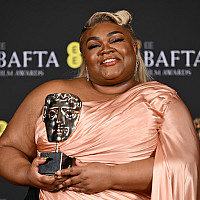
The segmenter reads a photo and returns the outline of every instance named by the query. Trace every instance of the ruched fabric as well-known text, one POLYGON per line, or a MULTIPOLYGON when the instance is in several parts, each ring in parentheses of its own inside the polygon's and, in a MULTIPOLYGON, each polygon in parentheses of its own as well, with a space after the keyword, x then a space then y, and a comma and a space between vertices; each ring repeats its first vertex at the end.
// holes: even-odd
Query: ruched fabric
MULTIPOLYGON (((174 90, 158 82, 153 81, 138 85, 119 95, 109 100, 84 102, 82 108, 79 121, 72 135, 65 141, 59 143, 59 150, 69 156, 75 157, 84 162, 98 162, 110 165, 121 164, 144 159, 155 156, 155 161, 154 165, 151 197, 145 194, 125 191, 109 190, 90 195, 66 190, 62 190, 58 192, 49 192, 40 190, 40 200, 95 200, 114 200, 145 200, 149 199, 156 200, 197 200, 198 185, 199 145, 197 137, 190 114, 185 106, 174 90)), ((35 139, 38 151, 38 155, 42 152, 50 152, 55 151, 55 142, 48 142, 46 134, 45 125, 42 121, 42 115, 36 125, 35 139)))

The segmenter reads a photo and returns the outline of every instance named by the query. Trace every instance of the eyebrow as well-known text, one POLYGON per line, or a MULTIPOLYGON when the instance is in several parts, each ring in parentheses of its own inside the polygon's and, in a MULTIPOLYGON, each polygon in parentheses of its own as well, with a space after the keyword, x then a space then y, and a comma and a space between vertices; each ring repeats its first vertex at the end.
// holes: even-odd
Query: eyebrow
POLYGON ((119 31, 114 31, 109 33, 108 32, 107 37, 109 37, 115 34, 119 33, 123 35, 125 34, 119 31))
MULTIPOLYGON (((123 35, 125 34, 119 31, 113 31, 109 33, 108 32, 107 37, 109 37, 115 34, 119 33, 123 35)), ((87 39, 86 44, 91 40, 99 40, 100 38, 101 37, 93 36, 95 37, 91 37, 87 39)))

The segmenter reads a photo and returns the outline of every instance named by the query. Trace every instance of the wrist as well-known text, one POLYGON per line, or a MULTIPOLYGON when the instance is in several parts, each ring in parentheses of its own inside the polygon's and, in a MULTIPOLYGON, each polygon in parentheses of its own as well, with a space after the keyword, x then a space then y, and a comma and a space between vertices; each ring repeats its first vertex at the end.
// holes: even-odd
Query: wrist
POLYGON ((109 188, 107 189, 115 189, 114 185, 115 187, 115 177, 114 179, 115 175, 115 172, 114 174, 115 168, 114 166, 108 166, 108 174, 109 172, 108 178, 109 184, 108 182, 109 188))
POLYGON ((31 170, 32 166, 30 162, 30 165, 28 165, 24 166, 24 173, 25 171, 24 175, 24 179, 25 185, 32 187, 36 186, 34 185, 31 177, 32 169, 31 170))

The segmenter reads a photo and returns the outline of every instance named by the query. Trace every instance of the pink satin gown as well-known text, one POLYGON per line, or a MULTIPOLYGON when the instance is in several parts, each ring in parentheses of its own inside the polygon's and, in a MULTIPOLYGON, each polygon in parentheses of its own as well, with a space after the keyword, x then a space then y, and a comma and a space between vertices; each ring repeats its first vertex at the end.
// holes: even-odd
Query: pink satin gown
MULTIPOLYGON (((128 91, 109 100, 103 101, 99 101, 83 102, 83 105, 79 122, 75 130, 68 140, 61 142, 59 147, 61 151, 70 156, 78 158, 81 162, 98 162, 110 165, 126 163, 144 159, 155 156, 152 185, 152 192, 151 197, 147 195, 140 193, 112 190, 108 190, 98 193, 92 195, 65 190, 57 192, 49 192, 40 190, 40 200, 140 200, 195 200, 200 199, 197 195, 200 186, 198 181, 199 161, 199 145, 197 137, 191 117, 186 107, 173 89, 154 81, 138 85, 128 90, 128 91)), ((43 152, 55 151, 55 143, 49 143, 46 136, 45 124, 42 121, 42 117, 40 117, 36 125, 35 139, 38 149, 38 153, 43 152)))

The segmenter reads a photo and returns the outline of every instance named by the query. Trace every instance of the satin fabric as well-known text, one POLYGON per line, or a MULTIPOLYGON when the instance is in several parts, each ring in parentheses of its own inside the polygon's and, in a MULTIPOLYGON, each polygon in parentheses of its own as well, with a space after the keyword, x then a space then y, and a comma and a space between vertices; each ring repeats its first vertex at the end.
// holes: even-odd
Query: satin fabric
MULTIPOLYGON (((96 200, 100 199, 113 200, 145 200, 149 199, 156 200, 196 200, 198 189, 199 145, 197 137, 190 114, 185 106, 174 90, 158 82, 153 81, 138 85, 119 95, 109 100, 103 101, 97 101, 83 102, 80 118, 75 130, 67 141, 59 143, 59 149, 67 155, 78 158, 81 162, 98 162, 110 165, 127 163, 155 156, 155 161, 154 165, 151 197, 147 195, 140 193, 112 190, 108 190, 95 194, 87 194, 64 190, 57 192, 40 191, 40 200, 65 200, 63 199, 72 200, 96 200)), ((37 145, 38 153, 55 151, 55 143, 48 142, 46 134, 45 125, 42 121, 42 117, 40 117, 36 125, 35 140, 37 145)))

